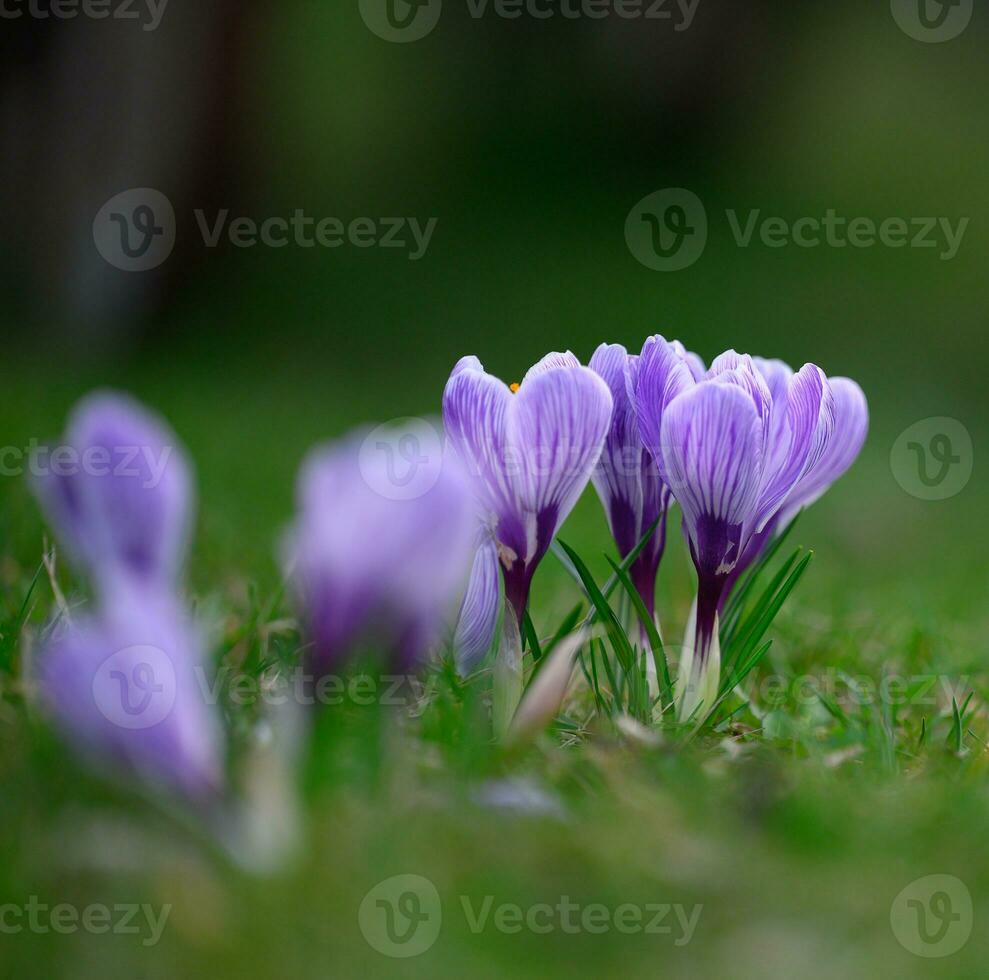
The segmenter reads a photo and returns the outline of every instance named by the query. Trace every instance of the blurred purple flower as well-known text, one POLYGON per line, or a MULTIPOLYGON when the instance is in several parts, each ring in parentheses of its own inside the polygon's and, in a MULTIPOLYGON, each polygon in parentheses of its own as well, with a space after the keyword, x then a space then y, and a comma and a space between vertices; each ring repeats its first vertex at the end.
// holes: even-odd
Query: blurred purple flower
POLYGON ((620 556, 624 559, 633 551, 649 528, 658 521, 656 530, 629 569, 629 575, 650 615, 654 614, 656 576, 665 545, 666 517, 670 501, 669 489, 663 481, 657 464, 642 440, 636 408, 636 398, 640 383, 650 390, 650 400, 658 424, 669 400, 678 393, 692 376, 703 374, 703 365, 698 356, 687 352, 676 342, 669 344, 659 335, 646 340, 642 355, 629 355, 622 345, 599 345, 588 366, 601 376, 611 390, 613 405, 610 427, 593 481, 606 513, 620 556), (657 370, 667 357, 681 362, 686 369, 682 376, 683 384, 666 383, 670 372, 657 370))
MULTIPOLYGON (((389 668, 399 671, 415 668, 441 636, 470 564, 471 542, 476 520, 468 485, 455 459, 423 454, 421 461, 429 476, 416 482, 410 494, 395 473, 391 456, 385 451, 362 452, 369 444, 363 432, 336 444, 315 450, 303 464, 298 481, 298 517, 286 541, 286 562, 314 642, 313 662, 316 670, 326 673, 357 652, 379 652, 389 668)), ((418 457, 421 444, 418 429, 394 433, 399 444, 410 439, 418 457)))
POLYGON ((56 628, 39 658, 38 676, 42 694, 61 729, 73 745, 103 764, 115 766, 155 787, 176 790, 194 799, 216 795, 222 787, 222 733, 215 711, 207 702, 209 687, 203 667, 202 640, 177 601, 163 591, 133 586, 120 579, 98 614, 56 628))
POLYGON ((156 784, 165 784, 197 798, 219 790, 222 780, 222 733, 214 712, 207 704, 201 640, 174 593, 185 555, 193 495, 188 463, 168 427, 129 397, 105 393, 86 397, 73 411, 64 444, 32 460, 35 491, 62 544, 96 586, 100 604, 96 614, 59 626, 46 642, 37 662, 41 690, 59 728, 90 755, 101 756, 156 784))
MULTIPOLYGON (((462 358, 455 366, 444 392, 443 417, 449 442, 472 478, 482 522, 492 532, 503 572, 506 597, 521 626, 535 569, 587 484, 598 461, 611 419, 612 398, 607 386, 596 373, 582 366, 572 353, 550 353, 529 370, 519 385, 508 386, 485 371, 476 356, 462 358)), ((490 587, 484 593, 491 602, 490 587)))
POLYGON ((131 398, 119 394, 97 393, 82 400, 72 413, 64 441, 57 449, 41 451, 32 462, 34 492, 71 559, 103 589, 111 587, 120 575, 150 584, 173 586, 185 557, 191 514, 192 489, 189 466, 177 440, 167 425, 131 398))
POLYGON ((703 381, 683 383, 683 373, 662 350, 656 359, 680 390, 666 405, 661 420, 656 420, 662 406, 647 387, 637 400, 647 444, 662 460, 661 471, 683 513, 685 534, 698 575, 696 614, 678 676, 677 689, 680 716, 687 719, 702 705, 705 713, 713 707, 719 684, 718 612, 728 580, 752 538, 773 519, 798 481, 817 465, 827 449, 834 429, 834 400, 824 373, 814 365, 807 365, 794 375, 773 374, 771 386, 748 356, 729 351, 715 360, 703 381))

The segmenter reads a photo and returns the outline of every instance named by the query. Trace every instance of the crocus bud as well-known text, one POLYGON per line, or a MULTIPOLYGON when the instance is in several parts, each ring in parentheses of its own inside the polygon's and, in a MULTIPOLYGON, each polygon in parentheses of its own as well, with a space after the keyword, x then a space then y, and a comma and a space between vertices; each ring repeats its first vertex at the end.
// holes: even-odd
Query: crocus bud
POLYGON ((48 518, 73 562, 93 579, 99 589, 110 589, 120 576, 150 585, 172 586, 185 557, 192 506, 191 476, 185 456, 169 427, 129 397, 100 392, 81 401, 72 414, 64 440, 59 446, 45 448, 32 460, 33 488, 48 518))
POLYGON ((201 638, 178 602, 165 592, 134 587, 120 580, 97 614, 57 627, 38 658, 38 677, 42 696, 55 721, 73 745, 119 776, 137 777, 151 785, 201 799, 218 791, 222 783, 222 734, 214 708, 207 702, 210 685, 204 671, 201 638))
POLYGON ((443 452, 437 435, 434 442, 418 424, 392 430, 384 438, 362 432, 336 444, 314 451, 301 468, 298 487, 298 517, 286 541, 286 560, 300 606, 314 642, 312 661, 317 672, 326 673, 359 652, 377 653, 388 667, 399 671, 415 668, 444 633, 468 572, 476 517, 466 480, 457 462, 443 452))

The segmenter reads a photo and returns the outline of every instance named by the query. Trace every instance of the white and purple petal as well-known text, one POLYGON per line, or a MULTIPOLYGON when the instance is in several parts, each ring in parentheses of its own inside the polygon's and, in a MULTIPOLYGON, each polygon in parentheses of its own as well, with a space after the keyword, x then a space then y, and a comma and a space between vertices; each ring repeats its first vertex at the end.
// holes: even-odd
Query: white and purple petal
POLYGON ((637 376, 634 381, 634 403, 642 440, 656 462, 661 477, 667 483, 664 472, 665 458, 662 448, 664 416, 668 405, 679 395, 693 386, 695 382, 689 367, 675 344, 668 342, 661 336, 656 335, 646 340, 639 359, 637 376))
POLYGON ((486 530, 480 536, 473 560, 468 584, 460 609, 453 643, 457 667, 461 675, 467 676, 481 665, 485 656, 492 648, 501 606, 500 569, 496 542, 486 530))
POLYGON ((799 510, 812 504, 851 467, 864 445, 869 425, 868 403, 861 387, 850 378, 838 377, 829 379, 834 402, 834 430, 821 455, 807 470, 793 489, 784 506, 779 526, 784 528, 799 510))
POLYGON ((778 512, 798 481, 820 457, 830 440, 834 426, 834 403, 828 379, 820 368, 808 363, 790 378, 787 386, 785 424, 778 430, 774 424, 780 422, 777 412, 770 421, 771 435, 758 508, 754 521, 753 532, 761 531, 778 512))
POLYGON ((700 575, 725 576, 739 559, 743 527, 752 521, 757 506, 762 468, 763 423, 751 397, 743 387, 706 380, 675 398, 667 408, 663 422, 662 443, 668 484, 682 511, 691 549, 700 575))
POLYGON ((632 552, 650 527, 659 521, 655 532, 630 569, 630 575, 649 611, 654 607, 655 577, 665 544, 665 518, 670 498, 669 490, 662 481, 654 457, 645 447, 640 436, 634 397, 641 361, 638 355, 628 355, 623 346, 601 344, 588 365, 600 375, 611 391, 613 400, 611 424, 593 481, 603 506, 620 555, 624 558, 632 552))

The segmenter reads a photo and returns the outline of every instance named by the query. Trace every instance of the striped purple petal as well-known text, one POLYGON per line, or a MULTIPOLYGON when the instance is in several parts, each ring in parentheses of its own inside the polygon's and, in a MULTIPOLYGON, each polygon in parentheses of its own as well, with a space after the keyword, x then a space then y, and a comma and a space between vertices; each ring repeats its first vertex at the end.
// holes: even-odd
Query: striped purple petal
POLYGON ((823 371, 814 365, 806 364, 788 380, 782 425, 778 409, 773 412, 768 424, 770 435, 758 509, 752 533, 760 531, 775 517, 801 477, 818 461, 830 442, 834 428, 834 402, 829 382, 823 371))
POLYGON ((703 381, 674 399, 667 408, 663 421, 662 444, 668 484, 683 513, 685 526, 695 563, 702 575, 725 576, 738 560, 744 526, 750 523, 756 511, 762 471, 763 420, 744 387, 713 381, 703 381))
POLYGON ((485 529, 479 538, 473 561, 466 591, 460 608, 454 640, 457 667, 462 676, 466 676, 479 667, 492 646, 501 605, 500 575, 497 547, 493 538, 485 529))
POLYGON ((664 417, 667 407, 676 396, 692 387, 695 383, 691 370, 681 352, 683 348, 675 342, 667 342, 660 334, 646 339, 640 356, 637 376, 634 380, 634 402, 641 438, 656 462, 661 478, 664 478, 665 456, 662 450, 662 430, 664 417))
POLYGON ((467 366, 463 358, 446 386, 443 403, 444 422, 450 444, 472 478, 484 521, 494 531, 505 576, 506 595, 521 620, 534 570, 589 480, 598 459, 610 420, 612 399, 606 384, 592 371, 579 365, 571 353, 547 355, 526 375, 516 394, 500 381, 482 371, 475 359, 467 366))
POLYGON ((649 611, 654 609, 655 578, 665 545, 665 519, 670 499, 669 491, 659 475, 659 470, 651 453, 642 442, 634 400, 640 369, 640 356, 628 354, 623 346, 602 344, 591 358, 588 366, 601 376, 612 392, 613 406, 610 427, 593 482, 603 506, 621 558, 628 556, 653 524, 659 521, 655 532, 630 568, 630 575, 649 611))
POLYGON ((786 501, 780 520, 780 526, 784 528, 799 510, 814 503, 851 467, 861 450, 868 432, 869 417, 867 400, 860 386, 849 378, 837 377, 829 380, 834 402, 834 428, 831 437, 818 457, 799 480, 786 501))

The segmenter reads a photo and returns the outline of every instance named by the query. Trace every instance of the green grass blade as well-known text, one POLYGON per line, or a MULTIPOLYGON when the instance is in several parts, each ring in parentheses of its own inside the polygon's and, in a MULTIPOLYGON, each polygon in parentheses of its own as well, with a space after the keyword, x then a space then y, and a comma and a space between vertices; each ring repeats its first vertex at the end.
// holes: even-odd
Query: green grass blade
POLYGON ((660 686, 661 705, 668 705, 673 701, 672 688, 664 646, 652 616, 650 616, 641 597, 631 581, 627 572, 608 557, 608 561, 629 599, 646 634, 655 664, 660 686))

